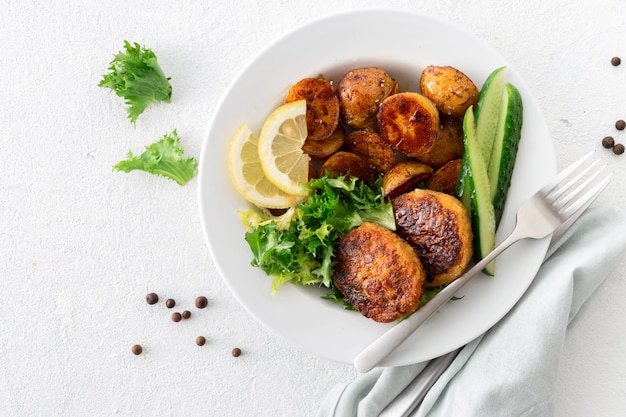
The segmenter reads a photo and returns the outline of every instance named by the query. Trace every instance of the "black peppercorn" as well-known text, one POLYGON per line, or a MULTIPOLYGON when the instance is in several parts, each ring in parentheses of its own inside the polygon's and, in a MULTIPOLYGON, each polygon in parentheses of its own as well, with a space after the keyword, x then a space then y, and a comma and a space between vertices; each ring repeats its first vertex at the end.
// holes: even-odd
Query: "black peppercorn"
POLYGON ((137 344, 134 344, 131 349, 132 353, 136 355, 140 355, 141 354, 143 350, 141 345, 137 344))
POLYGON ((195 306, 199 309, 203 309, 208 306, 208 301, 206 297, 204 296, 198 296, 195 300, 195 306))
POLYGON ((602 139, 602 146, 605 148, 609 149, 613 147, 615 143, 614 140, 614 138, 610 136, 607 136, 602 139))
POLYGON ((178 312, 173 312, 171 316, 172 321, 176 322, 180 322, 182 318, 182 315, 178 312))
POLYGON ((625 148, 623 144, 616 144, 613 148, 613 152, 618 155, 620 155, 624 153, 625 148))
POLYGON ((611 59, 611 64, 614 66, 619 66, 621 64, 621 60, 620 58, 616 56, 611 59))
POLYGON ((196 339, 196 344, 199 346, 203 346, 206 342, 206 338, 203 336, 198 336, 196 339))
POLYGON ((617 120, 615 124, 615 128, 618 130, 624 130, 626 127, 626 121, 622 120, 617 120))
POLYGON ((187 310, 184 310, 182 314, 182 318, 187 319, 191 317, 191 312, 187 310))
POLYGON ((240 356, 242 352, 240 348, 234 348, 232 351, 232 356, 234 357, 238 357, 240 356))
POLYGON ((174 299, 167 299, 165 303, 167 308, 173 308, 176 304, 176 303, 174 299))
POLYGON ((158 295, 155 293, 150 293, 146 295, 146 299, 147 303, 151 305, 156 304, 159 300, 158 295))

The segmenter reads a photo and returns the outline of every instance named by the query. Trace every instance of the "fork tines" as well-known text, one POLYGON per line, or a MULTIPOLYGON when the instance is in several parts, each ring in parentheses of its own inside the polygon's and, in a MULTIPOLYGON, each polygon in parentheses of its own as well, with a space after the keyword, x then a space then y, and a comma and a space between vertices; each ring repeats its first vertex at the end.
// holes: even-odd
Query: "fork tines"
POLYGON ((558 208, 559 214, 566 216, 584 207, 588 207, 595 198, 590 197, 597 196, 609 183, 612 173, 602 177, 599 175, 605 170, 608 165, 606 163, 598 167, 602 160, 601 158, 590 160, 595 153, 595 151, 584 156, 564 170, 558 175, 547 185, 540 190, 548 201, 552 202, 553 206, 558 208), (580 172, 570 178, 579 168, 580 172), (595 169, 591 175, 588 174, 595 169))

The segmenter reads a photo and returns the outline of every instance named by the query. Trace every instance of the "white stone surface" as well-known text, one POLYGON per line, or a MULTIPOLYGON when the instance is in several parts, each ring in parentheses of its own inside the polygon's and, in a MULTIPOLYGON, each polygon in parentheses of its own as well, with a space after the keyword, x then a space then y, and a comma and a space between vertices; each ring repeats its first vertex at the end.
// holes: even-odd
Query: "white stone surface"
MULTIPOLYGON (((621 0, 427 1, 318 0, 311 2, 269 0, 256 2, 214 1, 67 1, 61 2, 0 0, 0 128, 0 410, 1 416, 111 416, 312 416, 332 385, 355 378, 353 367, 310 356, 266 331, 238 304, 217 274, 206 247, 197 211, 196 179, 183 188, 163 178, 140 173, 113 173, 111 167, 131 149, 137 151, 176 127, 188 155, 199 156, 207 123, 222 93, 238 71, 265 45, 301 24, 337 11, 369 7, 386 7, 421 12, 446 19, 492 44, 522 74, 542 107, 553 138, 559 167, 594 149, 605 154, 617 176, 597 204, 625 206, 626 155, 618 157, 600 147, 601 137, 612 133, 618 142, 626 142, 626 133, 614 130, 615 119, 626 118, 626 65, 611 67, 610 58, 618 54, 626 59, 626 4, 621 0), (134 126, 127 121, 121 99, 96 86, 115 52, 126 38, 153 48, 174 87, 173 103, 149 107, 134 126), (189 307, 194 316, 186 322, 173 323, 163 302, 151 307, 143 299, 150 290, 176 299, 181 310, 189 307), (201 312, 192 307, 194 298, 202 293, 209 298, 209 307, 201 312), (134 342, 144 345, 144 353, 136 358, 129 349, 134 342), (208 343, 202 348, 193 343, 197 335, 206 335, 208 343), (243 349, 240 358, 230 356, 234 346, 243 349)), ((570 326, 563 353, 556 399, 558 417, 621 416, 626 402, 626 320, 626 264, 623 260, 570 326)))

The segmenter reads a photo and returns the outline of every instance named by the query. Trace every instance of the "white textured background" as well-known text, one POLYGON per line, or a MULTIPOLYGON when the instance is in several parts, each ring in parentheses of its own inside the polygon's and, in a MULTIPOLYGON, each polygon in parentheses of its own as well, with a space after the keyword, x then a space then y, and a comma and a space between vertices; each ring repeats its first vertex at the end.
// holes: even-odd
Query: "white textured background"
MULTIPOLYGON (((600 139, 609 133, 626 142, 626 132, 616 132, 612 123, 626 116, 626 63, 614 69, 608 61, 617 54, 626 60, 626 3, 619 0, 431 1, 297 0, 247 2, 227 1, 34 1, 0 0, 0 395, 0 416, 269 416, 312 416, 332 385, 355 378, 352 367, 312 357, 270 334, 239 306, 217 274, 207 251, 197 211, 196 179, 183 188, 163 178, 140 173, 113 173, 111 168, 131 149, 137 152, 176 127, 187 154, 198 157, 208 121, 221 94, 239 70, 265 45, 301 24, 334 12, 365 7, 391 7, 434 15, 446 19, 490 43, 521 73, 543 108, 553 139, 559 168, 593 148, 605 153, 617 176, 598 203, 625 206, 626 155, 617 158, 600 147, 600 139), (125 38, 153 48, 173 85, 173 103, 151 107, 138 120, 135 128, 128 121, 120 98, 96 85, 125 38), (163 303, 149 307, 143 299, 150 290, 177 300, 181 309, 190 308, 194 315, 187 322, 173 323, 163 303), (209 298, 209 307, 201 312, 192 307, 194 298, 202 293, 209 298), (129 350, 134 342, 144 345, 144 354, 135 358, 129 350), (195 346, 194 338, 202 333, 209 341, 204 347, 195 346), (230 353, 238 345, 244 353, 235 359, 230 353)), ((572 324, 564 349, 556 399, 557 417, 621 416, 626 405, 626 263, 622 261, 613 275, 599 289, 572 324)))

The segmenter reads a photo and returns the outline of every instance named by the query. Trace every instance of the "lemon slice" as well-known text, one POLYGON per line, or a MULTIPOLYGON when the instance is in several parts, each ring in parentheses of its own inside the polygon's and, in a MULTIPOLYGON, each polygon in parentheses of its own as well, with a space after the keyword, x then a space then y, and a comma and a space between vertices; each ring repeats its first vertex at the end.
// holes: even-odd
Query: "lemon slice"
POLYGON ((258 138, 247 125, 243 124, 232 137, 229 148, 228 157, 229 170, 233 184, 243 198, 259 207, 276 209, 292 207, 302 201, 303 197, 287 193, 281 190, 268 180, 264 173, 259 159, 258 146, 258 138))
POLYGON ((267 178, 280 189, 287 193, 302 196, 308 195, 309 190, 302 185, 308 181, 308 177, 310 157, 301 150, 307 136, 306 115, 306 100, 298 100, 280 106, 274 110, 264 122, 259 138, 259 156, 262 168, 267 178))

